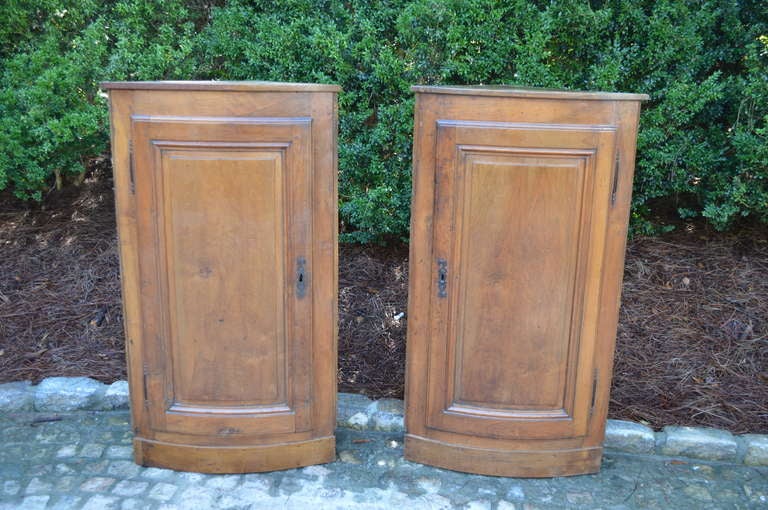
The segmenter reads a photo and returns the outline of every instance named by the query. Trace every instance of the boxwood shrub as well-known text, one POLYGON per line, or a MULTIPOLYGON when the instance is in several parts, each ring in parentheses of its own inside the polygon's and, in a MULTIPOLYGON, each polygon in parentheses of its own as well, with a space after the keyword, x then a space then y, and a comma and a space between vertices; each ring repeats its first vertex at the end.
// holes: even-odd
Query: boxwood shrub
POLYGON ((19 198, 41 200, 49 189, 79 183, 90 160, 108 149, 107 106, 99 80, 209 79, 303 81, 340 84, 340 211, 345 241, 379 242, 408 236, 413 102, 411 84, 502 84, 648 93, 651 97, 641 116, 632 219, 633 232, 653 233, 662 228, 656 212, 673 210, 682 218, 703 217, 722 230, 746 215, 768 222, 768 4, 761 0, 548 0, 285 0, 278 2, 263 0, 7 0, 0 5, 0 189, 10 189, 19 198))

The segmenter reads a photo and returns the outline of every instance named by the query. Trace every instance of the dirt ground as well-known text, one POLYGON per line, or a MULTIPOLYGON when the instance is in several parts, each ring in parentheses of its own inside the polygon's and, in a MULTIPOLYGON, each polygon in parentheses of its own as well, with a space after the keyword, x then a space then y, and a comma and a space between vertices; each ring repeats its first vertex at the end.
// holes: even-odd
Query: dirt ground
MULTIPOLYGON (((659 237, 630 240, 628 248, 610 413, 610 417, 644 422, 656 428, 672 424, 712 426, 739 432, 766 432, 768 428, 768 228, 747 226, 734 233, 720 234, 700 225, 683 225, 676 232, 659 237)), ((108 161, 100 161, 82 187, 51 194, 42 205, 20 203, 7 194, 0 195, 0 382, 27 379, 36 382, 45 377, 87 375, 108 383, 125 377, 125 366, 114 209, 108 161)), ((407 246, 399 245, 385 247, 342 245, 340 251, 339 390, 364 393, 372 397, 402 397, 405 360, 407 285, 407 246)))

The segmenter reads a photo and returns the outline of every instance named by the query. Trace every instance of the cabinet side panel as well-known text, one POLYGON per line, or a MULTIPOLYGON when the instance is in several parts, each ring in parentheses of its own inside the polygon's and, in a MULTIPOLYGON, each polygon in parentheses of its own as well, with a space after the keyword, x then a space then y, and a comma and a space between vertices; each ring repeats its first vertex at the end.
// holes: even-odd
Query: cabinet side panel
POLYGON ((611 185, 615 192, 613 203, 609 210, 606 237, 605 260, 595 356, 595 365, 600 372, 606 375, 598 380, 595 389, 595 403, 591 425, 590 435, 584 443, 599 447, 603 442, 609 403, 619 313, 633 181, 640 103, 627 101, 614 103, 615 124, 619 125, 617 145, 615 183, 611 185))
POLYGON ((313 273, 311 277, 310 289, 312 296, 312 410, 315 435, 320 436, 333 434, 336 425, 338 298, 338 238, 337 158, 337 96, 334 92, 313 94, 310 106, 312 119, 312 152, 308 177, 312 183, 313 216, 309 219, 312 225, 312 247, 313 273))
POLYGON ((110 91, 110 126, 112 161, 116 209, 116 216, 120 262, 120 274, 127 368, 130 389, 132 424, 135 433, 146 433, 147 429, 146 416, 144 412, 143 371, 142 365, 143 353, 143 343, 141 322, 139 264, 137 241, 137 230, 131 149, 132 145, 130 123, 133 95, 131 91, 110 91))
POLYGON ((405 414, 406 428, 410 433, 425 434, 427 391, 427 374, 429 362, 428 347, 429 332, 432 245, 432 227, 435 184, 434 162, 435 158, 436 131, 435 112, 440 111, 440 96, 425 94, 416 94, 415 110, 410 231, 409 256, 409 279, 405 398, 406 410, 405 414))

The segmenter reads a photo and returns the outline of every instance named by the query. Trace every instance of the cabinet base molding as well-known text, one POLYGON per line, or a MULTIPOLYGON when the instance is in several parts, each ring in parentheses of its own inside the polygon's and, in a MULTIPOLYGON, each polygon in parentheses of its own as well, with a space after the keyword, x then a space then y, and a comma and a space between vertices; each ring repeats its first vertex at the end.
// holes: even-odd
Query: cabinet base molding
POLYGON ((331 436, 301 442, 276 444, 272 445, 232 447, 184 445, 141 439, 134 439, 135 462, 141 465, 187 471, 216 474, 261 472, 290 469, 317 464, 328 463, 335 460, 335 438, 331 436))
POLYGON ((410 461, 431 465, 450 470, 494 476, 533 478, 561 476, 570 476, 594 473, 599 472, 603 447, 589 447, 574 449, 544 451, 487 449, 455 445, 409 434, 405 438, 405 458, 410 461))

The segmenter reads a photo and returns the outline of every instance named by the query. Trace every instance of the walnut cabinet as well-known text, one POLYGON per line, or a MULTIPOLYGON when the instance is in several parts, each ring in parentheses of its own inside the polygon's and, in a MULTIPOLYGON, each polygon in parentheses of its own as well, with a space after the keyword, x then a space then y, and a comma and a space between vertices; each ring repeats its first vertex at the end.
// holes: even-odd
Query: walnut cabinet
POLYGON ((194 471, 227 473, 285 469, 333 460, 336 387, 337 211, 336 170, 337 86, 251 82, 114 82, 102 84, 110 96, 112 142, 135 457, 139 464, 194 471))
POLYGON ((411 460, 455 470, 493 475, 535 477, 589 473, 599 470, 608 402, 634 162, 639 105, 646 96, 633 94, 587 93, 484 87, 416 87, 416 98, 407 363, 405 456, 411 460))

